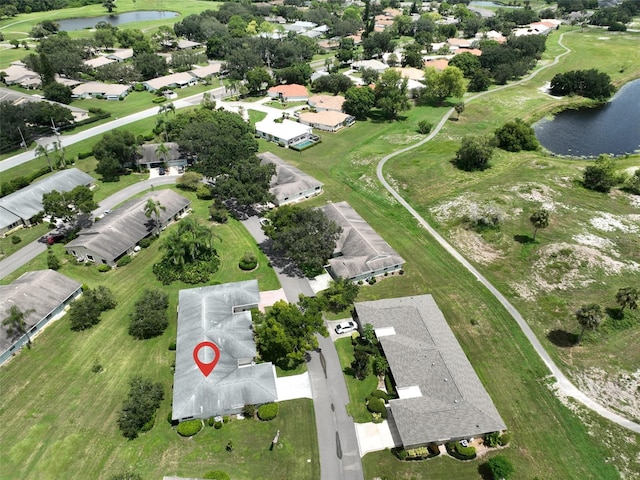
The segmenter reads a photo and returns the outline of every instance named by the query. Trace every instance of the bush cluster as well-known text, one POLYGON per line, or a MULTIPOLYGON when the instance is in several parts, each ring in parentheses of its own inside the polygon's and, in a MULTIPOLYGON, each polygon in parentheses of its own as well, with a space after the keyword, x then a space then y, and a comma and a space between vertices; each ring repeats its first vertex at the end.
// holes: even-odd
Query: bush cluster
POLYGON ((247 251, 242 257, 239 262, 239 267, 241 270, 248 271, 255 269, 257 266, 257 257, 253 252, 247 251))
POLYGON ((178 434, 183 437, 190 437, 195 435, 201 430, 202 426, 202 421, 198 419, 193 419, 195 420, 190 420, 182 422, 178 425, 177 430, 178 434))
POLYGON ((279 405, 276 403, 268 403, 261 405, 258 409, 257 413, 259 419, 265 421, 269 421, 273 419, 278 415, 279 411, 279 405))
POLYGON ((141 431, 147 431, 152 427, 156 411, 164 397, 163 387, 161 383, 152 383, 152 381, 136 375, 131 381, 128 396, 124 403, 118 419, 118 424, 123 436, 129 439, 135 439, 141 431))

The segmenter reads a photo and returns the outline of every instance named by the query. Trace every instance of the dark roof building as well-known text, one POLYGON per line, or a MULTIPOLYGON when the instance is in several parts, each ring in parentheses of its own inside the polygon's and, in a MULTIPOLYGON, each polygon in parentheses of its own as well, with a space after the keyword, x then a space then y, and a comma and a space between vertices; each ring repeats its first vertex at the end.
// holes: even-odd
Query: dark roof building
MULTIPOLYGON (((275 367, 270 363, 255 364, 256 348, 254 342, 250 309, 257 308, 260 298, 257 280, 239 282, 181 290, 179 294, 178 324, 176 348, 176 364, 174 378, 172 419, 181 421, 193 418, 203 418, 240 412, 245 404, 261 404, 275 401, 277 397, 275 367), (215 367, 208 376, 203 373, 194 360, 194 351, 201 342, 212 342, 218 347, 219 355, 215 367)), ((216 359, 211 347, 199 351, 199 359, 206 364, 216 359)))
POLYGON ((337 242, 333 256, 329 261, 328 271, 331 275, 356 281, 370 278, 401 269, 405 262, 377 232, 346 202, 330 203, 320 208, 323 213, 342 228, 342 232, 337 242))
POLYGON ((0 199, 0 234, 20 224, 29 225, 31 218, 43 211, 42 199, 44 194, 54 191, 67 192, 78 186, 89 186, 94 183, 95 179, 87 174, 75 168, 72 168, 56 172, 21 189, 0 199))
POLYGON ((323 184, 314 178, 295 167, 289 164, 279 157, 269 152, 258 154, 262 165, 270 163, 275 165, 276 169, 276 174, 272 177, 270 185, 270 192, 274 195, 275 199, 274 203, 279 206, 305 199, 318 194, 322 192, 323 184))
POLYGON ((80 283, 52 270, 36 271, 26 272, 11 284, 0 286, 0 318, 8 318, 11 306, 16 306, 24 313, 29 312, 24 319, 26 326, 27 335, 9 338, 5 327, 0 328, 0 365, 4 362, 31 338, 51 321, 63 315, 65 307, 82 292, 80 283))
POLYGON ((431 295, 416 296, 355 303, 356 315, 360 325, 371 324, 387 359, 400 398, 388 402, 405 449, 432 443, 440 444, 448 441, 481 436, 487 433, 506 429, 505 424, 431 295))
POLYGON ((190 200, 169 189, 152 191, 143 197, 131 200, 107 215, 91 227, 80 232, 78 237, 65 245, 66 252, 75 256, 79 261, 89 261, 114 266, 119 258, 132 252, 140 240, 152 234, 156 227, 154 217, 148 218, 145 213, 145 205, 150 198, 159 203, 165 209, 160 209, 159 221, 162 228, 177 220, 189 210, 190 200))

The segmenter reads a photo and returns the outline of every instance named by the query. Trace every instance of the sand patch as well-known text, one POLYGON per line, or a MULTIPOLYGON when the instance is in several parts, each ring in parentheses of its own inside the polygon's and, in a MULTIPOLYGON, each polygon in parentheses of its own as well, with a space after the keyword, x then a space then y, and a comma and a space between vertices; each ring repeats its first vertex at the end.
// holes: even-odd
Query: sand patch
POLYGON ((452 239, 456 246, 464 256, 482 265, 487 265, 504 257, 502 253, 483 239, 481 235, 471 230, 460 227, 451 231, 452 239))
MULTIPOLYGON (((542 248, 526 279, 511 285, 516 294, 526 300, 534 300, 538 295, 557 290, 563 291, 586 287, 596 281, 593 275, 595 268, 608 276, 619 274, 626 271, 640 271, 640 264, 632 261, 625 262, 616 259, 591 246, 585 245, 574 245, 566 243, 556 243, 542 248)), ((579 238, 584 241, 601 242, 587 234, 579 238)))
POLYGON ((619 231, 623 233, 636 233, 640 228, 640 215, 634 215, 618 216, 608 213, 603 212, 598 216, 594 217, 589 220, 590 224, 598 230, 608 232, 619 231))

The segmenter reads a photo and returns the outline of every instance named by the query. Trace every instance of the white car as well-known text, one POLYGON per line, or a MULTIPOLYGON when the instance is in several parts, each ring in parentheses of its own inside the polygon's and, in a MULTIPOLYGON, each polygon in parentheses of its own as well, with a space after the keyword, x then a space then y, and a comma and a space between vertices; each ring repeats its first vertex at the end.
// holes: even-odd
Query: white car
POLYGON ((352 332, 357 330, 357 326, 355 322, 353 321, 346 321, 340 323, 335 327, 335 331, 338 335, 352 332))

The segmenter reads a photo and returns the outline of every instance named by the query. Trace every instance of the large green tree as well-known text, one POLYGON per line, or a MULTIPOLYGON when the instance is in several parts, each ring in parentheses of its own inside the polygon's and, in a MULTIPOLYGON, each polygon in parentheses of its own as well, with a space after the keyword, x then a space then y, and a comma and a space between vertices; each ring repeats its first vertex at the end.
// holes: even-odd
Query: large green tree
POLYGON ((68 222, 75 221, 80 214, 89 214, 99 206, 93 199, 93 192, 89 187, 83 186, 78 186, 69 192, 60 192, 56 190, 43 194, 42 200, 44 213, 54 218, 61 219, 68 222))
POLYGON ((312 350, 318 347, 317 334, 329 336, 321 315, 315 312, 302 312, 296 304, 290 304, 283 301, 278 301, 264 314, 259 312, 254 315, 256 345, 261 356, 264 360, 271 361, 275 364, 286 368, 303 362, 307 351, 312 350))
POLYGON ((367 116, 375 104, 375 93, 371 88, 364 86, 366 87, 352 87, 347 90, 345 94, 345 100, 343 104, 343 111, 348 114, 353 115, 356 119, 365 120, 367 116))
POLYGON ((388 69, 383 72, 375 87, 376 103, 385 118, 392 120, 397 119, 399 112, 410 109, 410 104, 408 96, 408 79, 403 77, 397 70, 392 69, 388 69))
POLYGON ((289 206, 285 205, 272 212, 269 216, 270 224, 264 227, 265 232, 273 241, 274 248, 293 261, 306 276, 314 276, 321 273, 326 262, 333 252, 342 229, 320 211, 315 209, 304 209, 297 206, 289 206))
POLYGON ((461 145, 456 154, 454 161, 455 165, 459 168, 466 171, 483 170, 489 167, 489 162, 493 154, 493 147, 491 139, 487 136, 473 135, 467 135, 462 140, 461 145))

